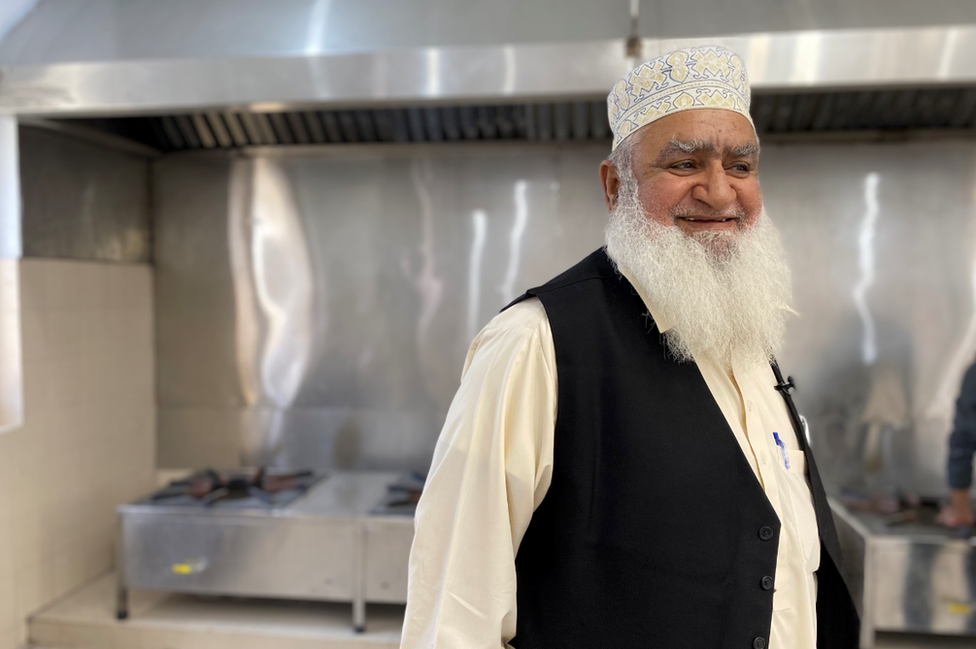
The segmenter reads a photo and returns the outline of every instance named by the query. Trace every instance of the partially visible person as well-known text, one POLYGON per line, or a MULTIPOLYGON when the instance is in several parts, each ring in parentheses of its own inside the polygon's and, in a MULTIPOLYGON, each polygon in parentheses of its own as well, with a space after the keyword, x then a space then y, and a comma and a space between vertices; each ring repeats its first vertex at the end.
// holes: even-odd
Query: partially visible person
POLYGON ((968 527, 976 524, 976 518, 974 514, 970 497, 973 475, 973 458, 976 453, 976 362, 965 373, 957 402, 953 429, 949 442, 947 469, 950 492, 950 499, 946 508, 940 513, 939 520, 948 527, 968 527))

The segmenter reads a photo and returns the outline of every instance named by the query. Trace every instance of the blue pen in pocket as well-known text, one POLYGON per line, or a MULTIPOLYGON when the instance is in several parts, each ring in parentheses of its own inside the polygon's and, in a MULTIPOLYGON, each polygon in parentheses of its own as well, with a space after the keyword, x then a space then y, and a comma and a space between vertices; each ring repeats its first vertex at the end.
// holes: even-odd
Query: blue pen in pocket
POLYGON ((779 447, 782 455, 785 467, 788 471, 790 468, 789 459, 785 445, 779 436, 777 432, 773 432, 773 436, 776 443, 779 447))

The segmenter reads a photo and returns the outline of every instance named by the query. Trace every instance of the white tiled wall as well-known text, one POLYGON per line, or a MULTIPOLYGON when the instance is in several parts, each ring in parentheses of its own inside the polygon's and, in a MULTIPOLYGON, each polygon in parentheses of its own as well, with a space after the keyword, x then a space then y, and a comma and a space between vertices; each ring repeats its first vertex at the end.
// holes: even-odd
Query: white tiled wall
POLYGON ((20 337, 19 332, 20 309, 19 302, 19 263, 14 259, 0 259, 0 431, 7 430, 21 423, 23 416, 23 404, 20 337))
POLYGON ((152 304, 152 274, 149 266, 29 259, 20 262, 20 276, 24 387, 24 427, 0 435, 0 649, 15 647, 25 641, 25 616, 112 567, 114 539, 114 506, 152 490, 154 478, 155 434, 152 304))

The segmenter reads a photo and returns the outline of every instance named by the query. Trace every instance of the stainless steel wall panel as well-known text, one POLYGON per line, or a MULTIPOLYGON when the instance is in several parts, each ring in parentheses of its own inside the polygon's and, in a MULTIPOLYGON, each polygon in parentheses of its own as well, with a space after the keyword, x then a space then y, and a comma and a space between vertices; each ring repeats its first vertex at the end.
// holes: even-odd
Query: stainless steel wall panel
POLYGON ((961 376, 976 354, 976 330, 974 326, 974 262, 976 258, 976 211, 974 207, 975 149, 972 143, 918 143, 901 145, 769 146, 764 149, 761 174, 767 207, 781 227, 792 264, 798 317, 791 324, 782 364, 799 378, 798 402, 810 422, 821 469, 832 484, 863 482, 878 488, 918 489, 934 494, 943 492, 946 443, 961 376), (867 449, 884 459, 884 470, 864 478, 867 449))
POLYGON ((29 257, 65 258, 138 263, 148 261, 150 252, 149 183, 149 164, 146 159, 106 148, 69 136, 35 128, 20 127, 20 183, 22 198, 22 219, 23 255, 29 257))
POLYGON ((604 219, 595 170, 604 153, 602 146, 575 148, 570 156, 557 149, 512 148, 476 153, 464 148, 439 152, 357 153, 317 157, 244 159, 202 155, 177 156, 155 166, 157 230, 156 270, 159 348, 160 462, 167 466, 197 465, 234 447, 246 463, 273 460, 290 465, 426 468, 443 417, 458 384, 461 365, 470 339, 491 315, 523 290, 599 246, 604 219), (241 421, 234 446, 214 445, 214 428, 223 440, 235 421, 241 421))
POLYGON ((157 313, 157 338, 159 349, 159 402, 179 406, 239 407, 244 405, 235 359, 235 293, 228 238, 230 167, 228 158, 190 155, 179 159, 163 159, 154 166, 153 192, 155 275, 156 303, 165 307, 157 313), (184 368, 177 374, 171 374, 174 368, 184 368))
MULTIPOLYGON (((199 464, 214 454, 289 465, 425 469, 471 339, 495 312, 525 289, 552 277, 601 244, 606 214, 595 169, 606 152, 601 145, 472 148, 464 146, 369 150, 365 147, 251 159, 199 154, 175 156, 156 164, 158 239, 156 251, 160 350, 160 458, 168 466, 199 464)), ((798 401, 809 422, 823 473, 830 484, 943 493, 945 445, 961 374, 976 355, 976 146, 973 142, 919 142, 907 144, 766 145, 760 172, 768 211, 781 228, 794 273, 797 317, 791 322, 782 365, 799 383, 798 401), (882 469, 865 474, 866 455, 881 459, 882 469)))

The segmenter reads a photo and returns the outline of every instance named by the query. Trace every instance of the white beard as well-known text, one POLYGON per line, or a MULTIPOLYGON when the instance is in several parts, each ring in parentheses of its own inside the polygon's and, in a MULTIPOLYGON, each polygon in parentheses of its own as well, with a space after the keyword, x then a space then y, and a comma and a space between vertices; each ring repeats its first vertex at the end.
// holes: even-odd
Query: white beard
POLYGON ((746 231, 704 232, 693 237, 684 234, 677 225, 666 226, 650 220, 637 197, 636 182, 623 180, 617 205, 610 218, 606 231, 607 252, 614 263, 627 269, 655 307, 672 326, 663 336, 669 352, 680 362, 693 361, 695 357, 708 357, 729 368, 734 360, 745 363, 768 362, 780 350, 791 299, 791 280, 778 233, 764 211, 746 231))

